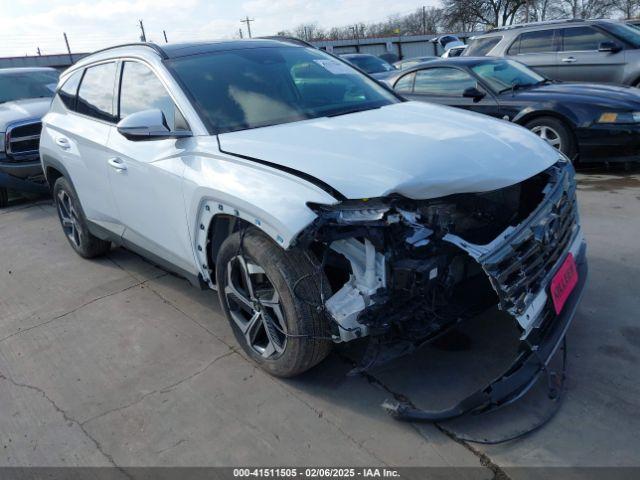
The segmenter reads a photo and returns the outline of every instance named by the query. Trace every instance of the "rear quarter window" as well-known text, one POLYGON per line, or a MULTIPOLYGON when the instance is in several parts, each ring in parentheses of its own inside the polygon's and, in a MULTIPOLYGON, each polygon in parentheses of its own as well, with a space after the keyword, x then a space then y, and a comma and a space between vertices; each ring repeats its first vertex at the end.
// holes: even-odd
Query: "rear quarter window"
POLYGON ((466 50, 464 54, 466 56, 485 56, 502 40, 502 36, 492 36, 494 37, 481 38, 472 40, 466 50))

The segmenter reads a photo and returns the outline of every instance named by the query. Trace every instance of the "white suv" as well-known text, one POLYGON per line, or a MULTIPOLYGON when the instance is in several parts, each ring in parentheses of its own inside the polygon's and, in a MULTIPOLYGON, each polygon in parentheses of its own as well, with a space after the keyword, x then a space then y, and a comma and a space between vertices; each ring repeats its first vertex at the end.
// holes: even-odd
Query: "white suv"
POLYGON ((255 361, 274 375, 291 376, 311 368, 327 355, 332 344, 370 336, 369 360, 408 351, 488 306, 496 306, 511 314, 528 345, 540 347, 536 355, 523 355, 519 361, 535 361, 555 351, 574 312, 585 276, 584 246, 578 222, 572 166, 556 151, 529 131, 509 123, 447 107, 405 101, 338 58, 300 44, 265 39, 161 46, 142 44, 116 47, 87 56, 64 73, 50 111, 43 120, 41 155, 44 171, 53 191, 63 229, 72 247, 85 258, 108 252, 112 243, 135 250, 204 288, 214 288, 240 344, 255 361), (564 285, 556 292, 559 275, 564 285))

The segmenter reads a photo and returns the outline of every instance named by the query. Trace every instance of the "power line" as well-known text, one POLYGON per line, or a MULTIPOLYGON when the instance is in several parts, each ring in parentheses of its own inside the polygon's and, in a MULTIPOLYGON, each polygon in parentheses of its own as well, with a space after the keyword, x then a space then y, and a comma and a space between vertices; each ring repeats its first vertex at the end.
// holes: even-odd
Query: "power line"
POLYGON ((243 20, 239 20, 242 22, 240 23, 246 23, 247 25, 247 29, 249 38, 252 38, 250 23, 255 20, 253 19, 249 19, 248 15, 247 17, 243 20))

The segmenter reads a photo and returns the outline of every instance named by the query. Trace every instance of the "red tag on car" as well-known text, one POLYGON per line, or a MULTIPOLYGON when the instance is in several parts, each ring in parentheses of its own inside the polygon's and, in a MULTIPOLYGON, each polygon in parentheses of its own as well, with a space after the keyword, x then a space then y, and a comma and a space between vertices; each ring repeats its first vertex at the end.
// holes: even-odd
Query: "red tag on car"
POLYGON ((553 278, 550 285, 550 290, 556 314, 560 313, 565 303, 578 281, 578 274, 576 264, 573 256, 570 252, 567 257, 553 278))

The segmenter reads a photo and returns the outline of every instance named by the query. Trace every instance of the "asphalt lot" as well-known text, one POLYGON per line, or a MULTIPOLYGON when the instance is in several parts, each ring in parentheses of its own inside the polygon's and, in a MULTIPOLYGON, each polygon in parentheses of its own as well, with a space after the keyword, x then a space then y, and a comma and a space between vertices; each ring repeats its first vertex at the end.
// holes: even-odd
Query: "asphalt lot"
POLYGON ((532 475, 532 470, 513 468, 521 466, 640 466, 640 294, 640 215, 640 172, 592 171, 578 174, 582 221, 589 245, 590 278, 585 296, 569 334, 567 395, 558 415, 544 428, 520 440, 494 446, 484 446, 456 440, 454 434, 481 437, 507 435, 543 416, 546 399, 529 398, 496 414, 439 425, 399 423, 386 415, 379 405, 393 393, 405 395, 421 407, 439 408, 479 386, 508 359, 515 346, 515 330, 498 315, 486 314, 466 327, 475 334, 471 350, 457 351, 429 347, 368 376, 346 376, 356 351, 339 349, 324 363, 296 380, 276 380, 254 367, 239 351, 213 293, 199 291, 128 252, 117 248, 107 258, 91 261, 81 259, 67 246, 50 200, 18 202, 0 214, 0 466, 333 465, 451 466, 468 478, 492 478, 496 473, 518 479, 532 475))

